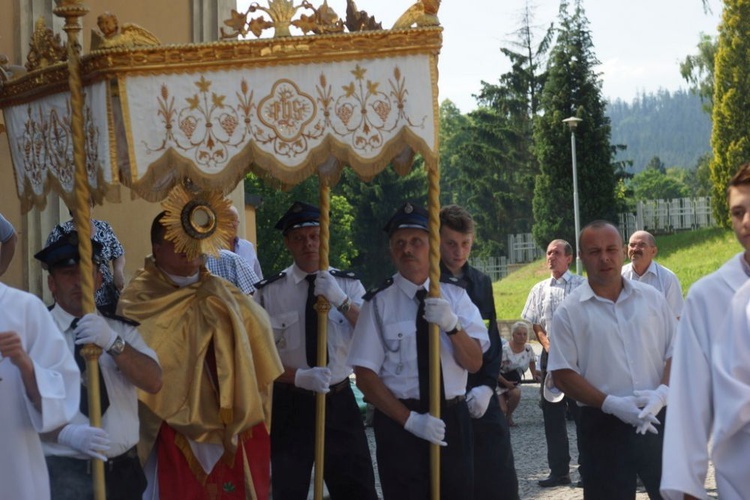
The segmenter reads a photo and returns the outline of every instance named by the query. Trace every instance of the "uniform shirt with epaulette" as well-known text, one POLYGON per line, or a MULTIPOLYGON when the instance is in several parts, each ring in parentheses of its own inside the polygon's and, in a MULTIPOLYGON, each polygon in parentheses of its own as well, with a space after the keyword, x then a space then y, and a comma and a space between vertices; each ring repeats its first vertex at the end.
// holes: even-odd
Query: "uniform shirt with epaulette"
MULTIPOLYGON (((349 356, 349 364, 370 369, 378 375, 386 387, 399 399, 420 399, 417 361, 416 320, 418 305, 416 293, 419 288, 429 289, 429 279, 422 285, 414 284, 398 273, 376 290, 367 294, 358 319, 349 356)), ((487 331, 478 308, 473 304, 464 288, 457 284, 441 283, 441 296, 450 303, 452 311, 457 315, 464 331, 471 337, 479 341, 483 352, 489 348, 490 343, 487 331)), ((465 395, 467 383, 467 371, 456 362, 452 344, 447 333, 440 331, 440 353, 446 400, 465 395)))
MULTIPOLYGON (((270 317, 278 353, 285 368, 298 369, 307 369, 305 337, 305 311, 308 289, 307 274, 294 264, 286 269, 257 283, 254 298, 268 313, 270 317)), ((327 342, 328 346, 328 366, 331 371, 331 385, 335 385, 349 376, 352 372, 351 366, 347 364, 348 353, 352 338, 353 326, 342 313, 332 306, 328 314, 327 342)), ((365 289, 354 273, 330 269, 331 274, 352 303, 361 306, 365 289)))
MULTIPOLYGON (((139 441, 139 426, 137 389, 120 370, 112 356, 106 352, 102 352, 98 362, 107 390, 109 406, 102 416, 102 428, 109 434, 110 448, 103 454, 109 457, 116 457, 131 449, 139 441)), ((158 362, 158 356, 145 342, 136 328, 138 323, 116 315, 105 315, 100 313, 105 319, 109 327, 113 330, 132 348, 142 353, 158 362)), ((62 309, 58 304, 49 309, 57 326, 63 334, 71 352, 75 350, 75 335, 71 326, 75 317, 62 309)), ((70 447, 54 442, 43 442, 44 456, 62 456, 85 459, 89 457, 70 447)), ((89 425, 89 419, 79 411, 69 423, 89 425)))

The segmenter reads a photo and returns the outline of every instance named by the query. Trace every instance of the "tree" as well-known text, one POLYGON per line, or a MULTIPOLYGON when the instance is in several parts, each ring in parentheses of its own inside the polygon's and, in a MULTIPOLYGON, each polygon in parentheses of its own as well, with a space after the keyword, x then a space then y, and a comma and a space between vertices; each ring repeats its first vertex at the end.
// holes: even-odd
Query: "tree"
POLYGON ((535 223, 532 231, 537 244, 544 246, 554 238, 563 238, 572 242, 577 240, 574 233, 573 188, 571 161, 570 132, 561 120, 574 116, 582 119, 576 130, 578 178, 581 221, 582 225, 596 219, 615 220, 617 212, 615 196, 616 182, 612 148, 610 144, 610 121, 605 115, 605 103, 602 97, 601 82, 594 69, 598 62, 594 54, 589 25, 580 0, 574 1, 572 14, 568 13, 569 1, 563 0, 560 6, 557 40, 551 52, 546 81, 541 98, 541 116, 537 117, 535 125, 536 153, 542 172, 536 177, 533 205, 535 223))
POLYGON ((714 155, 711 165, 711 179, 713 184, 712 205, 714 216, 725 227, 729 226, 728 208, 726 203, 725 190, 729 180, 738 167, 750 159, 750 77, 750 0, 725 0, 722 22, 719 26, 719 37, 715 65, 715 79, 713 117, 713 128, 711 142, 714 155))
POLYGON ((709 114, 712 112, 714 88, 715 58, 718 44, 717 39, 708 35, 701 33, 699 42, 697 46, 698 52, 697 54, 687 56, 684 61, 680 64, 680 73, 683 78, 690 86, 690 90, 701 98, 704 110, 709 114))
POLYGON ((661 160, 658 156, 654 156, 645 167, 646 170, 654 170, 663 175, 667 174, 666 173, 666 165, 661 160))
POLYGON ((686 172, 682 169, 678 169, 660 170, 657 168, 648 168, 634 175, 631 181, 635 199, 639 201, 644 200, 671 199, 687 197, 691 194, 689 188, 680 178, 680 172, 686 172))

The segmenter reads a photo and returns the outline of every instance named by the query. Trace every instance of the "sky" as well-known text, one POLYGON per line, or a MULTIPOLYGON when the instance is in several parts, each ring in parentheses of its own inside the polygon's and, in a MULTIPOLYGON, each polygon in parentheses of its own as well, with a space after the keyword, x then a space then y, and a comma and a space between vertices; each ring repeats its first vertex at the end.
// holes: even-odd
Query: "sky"
MULTIPOLYGON (((719 0, 708 0, 713 12, 705 14, 702 0, 630 0, 623 2, 608 0, 584 0, 583 6, 590 25, 595 55, 602 64, 595 69, 601 73, 603 96, 609 100, 621 99, 628 102, 643 92, 649 93, 664 89, 671 91, 688 88, 679 71, 679 63, 688 55, 696 53, 701 33, 716 35, 722 9, 719 0)), ((500 75, 510 70, 510 64, 500 51, 501 46, 511 47, 527 0, 442 0, 438 16, 443 27, 443 47, 439 60, 439 102, 449 98, 464 113, 476 108, 474 96, 481 88, 481 82, 497 83, 500 75)), ((412 4, 413 0, 355 0, 358 8, 376 17, 387 29, 412 4)), ((533 25, 539 27, 539 37, 550 23, 557 21, 559 0, 532 0, 534 19, 533 25)), ((343 18, 346 13, 346 0, 328 0, 328 4, 343 18)), ((237 0, 241 10, 245 11, 249 0, 237 0)), ((323 0, 312 0, 315 6, 323 0)))

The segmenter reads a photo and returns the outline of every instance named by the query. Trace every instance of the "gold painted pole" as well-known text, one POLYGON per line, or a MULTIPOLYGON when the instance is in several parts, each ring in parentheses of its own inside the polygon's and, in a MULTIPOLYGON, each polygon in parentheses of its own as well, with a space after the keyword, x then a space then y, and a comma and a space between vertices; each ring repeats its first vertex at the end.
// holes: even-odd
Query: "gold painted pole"
MULTIPOLYGON (((83 113, 83 91, 80 70, 80 46, 78 36, 81 30, 79 19, 87 13, 89 9, 77 0, 56 0, 57 7, 53 11, 56 15, 65 19, 64 29, 67 34, 67 50, 70 92, 71 96, 71 127, 73 138, 75 203, 73 213, 74 221, 79 237, 80 265, 83 313, 95 312, 94 295, 94 275, 92 271, 92 252, 90 218, 89 192, 86 167, 84 124, 83 113)), ((89 344, 82 349, 82 354, 86 360, 87 381, 90 425, 101 428, 101 402, 99 396, 99 367, 98 360, 101 350, 98 346, 89 344)), ((93 492, 95 500, 104 500, 106 496, 103 461, 94 459, 92 465, 93 492)))
MULTIPOLYGON (((315 460, 314 500, 322 500, 323 496, 326 405, 326 394, 316 392, 315 460)), ((319 177, 320 183, 319 195, 320 225, 319 270, 329 270, 330 213, 330 187, 324 177, 319 177)), ((327 367, 327 333, 328 313, 331 307, 329 302, 322 296, 318 296, 315 307, 317 313, 318 329, 317 366, 327 367)))
MULTIPOLYGON (((428 225, 429 229, 430 263, 429 275, 430 281, 429 297, 440 297, 440 224, 439 219, 440 203, 439 199, 440 189, 439 183, 440 177, 438 159, 432 166, 427 160, 425 164, 428 172, 428 210, 429 216, 428 225)), ((430 393, 430 415, 440 419, 440 349, 439 326, 431 323, 429 327, 429 371, 430 393)), ((440 459, 440 446, 430 443, 431 495, 432 500, 440 500, 440 478, 441 474, 440 459)))

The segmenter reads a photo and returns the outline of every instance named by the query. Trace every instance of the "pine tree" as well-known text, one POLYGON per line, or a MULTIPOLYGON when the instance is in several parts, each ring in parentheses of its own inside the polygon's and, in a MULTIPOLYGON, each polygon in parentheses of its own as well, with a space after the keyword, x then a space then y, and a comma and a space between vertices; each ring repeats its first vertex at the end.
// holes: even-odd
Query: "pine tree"
POLYGON ((713 187, 712 198, 712 206, 715 219, 726 227, 730 227, 725 192, 728 182, 735 171, 744 163, 750 161, 750 0, 725 0, 722 22, 719 26, 719 37, 715 63, 715 74, 713 108, 713 126, 711 142, 714 156, 710 166, 713 187))
POLYGON ((536 178, 533 203, 534 225, 532 232, 537 243, 544 248, 552 239, 563 238, 573 243, 577 240, 574 229, 573 188, 570 131, 562 120, 573 115, 582 119, 575 132, 581 226, 596 219, 615 221, 617 210, 615 197, 616 181, 613 159, 614 150, 610 145, 610 120, 605 114, 605 102, 602 97, 601 81, 594 69, 597 64, 587 18, 580 0, 574 1, 572 14, 568 13, 569 4, 567 0, 561 0, 557 38, 550 55, 546 79, 541 98, 541 115, 536 119, 534 133, 537 157, 542 171, 536 178))

